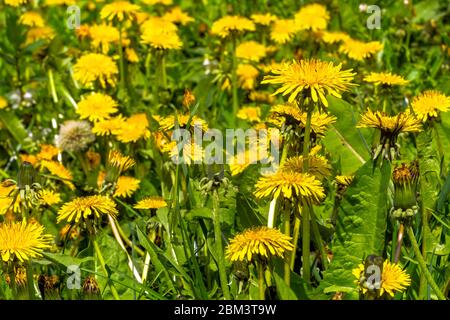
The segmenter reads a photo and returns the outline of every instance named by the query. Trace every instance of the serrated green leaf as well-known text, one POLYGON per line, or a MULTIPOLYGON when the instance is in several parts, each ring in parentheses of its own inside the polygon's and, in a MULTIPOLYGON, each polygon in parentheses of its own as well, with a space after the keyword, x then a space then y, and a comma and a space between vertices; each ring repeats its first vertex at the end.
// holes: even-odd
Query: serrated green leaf
POLYGON ((323 292, 332 293, 337 287, 341 292, 346 292, 345 299, 358 299, 354 283, 355 279, 351 271, 368 255, 372 254, 383 255, 388 208, 387 193, 391 170, 390 165, 384 162, 382 167, 374 167, 372 161, 367 161, 355 174, 353 182, 344 195, 339 207, 337 221, 335 238, 332 243, 333 259, 328 269, 324 274, 324 278, 320 286, 323 292))

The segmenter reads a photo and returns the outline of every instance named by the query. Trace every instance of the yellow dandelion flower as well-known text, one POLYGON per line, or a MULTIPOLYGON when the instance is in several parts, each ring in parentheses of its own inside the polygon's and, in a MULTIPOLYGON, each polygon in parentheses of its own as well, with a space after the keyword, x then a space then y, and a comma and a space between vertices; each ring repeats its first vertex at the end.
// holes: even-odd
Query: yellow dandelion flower
POLYGON ((188 114, 182 114, 176 116, 174 115, 170 115, 160 119, 158 122, 161 130, 166 132, 171 130, 175 128, 175 123, 178 123, 178 128, 186 128, 190 119, 190 128, 193 128, 195 126, 201 127, 205 131, 209 130, 206 121, 197 116, 192 116, 192 117, 188 114))
POLYGON ((102 93, 93 93, 88 95, 84 98, 78 103, 78 109, 75 111, 79 114, 81 119, 88 119, 93 122, 97 121, 101 121, 110 118, 111 114, 117 112, 117 102, 107 95, 102 93))
POLYGON ((161 17, 153 16, 149 17, 144 21, 140 27, 141 34, 145 33, 147 29, 149 33, 150 32, 160 32, 171 33, 171 32, 175 33, 179 30, 178 29, 177 25, 172 22, 161 17))
POLYGON ((94 49, 101 48, 102 54, 107 54, 110 48, 110 44, 115 43, 119 43, 120 38, 118 29, 110 25, 104 23, 100 25, 94 25, 89 27, 89 37, 92 39, 91 44, 94 49))
POLYGON ((316 31, 326 29, 330 16, 325 6, 315 3, 314 4, 310 4, 303 7, 295 14, 295 22, 300 30, 309 30, 316 31))
POLYGON ((182 25, 185 25, 191 22, 195 20, 186 13, 182 11, 180 7, 176 6, 171 9, 162 16, 162 18, 173 23, 178 23, 182 25))
POLYGON ((116 186, 113 197, 129 197, 133 195, 133 194, 139 187, 140 180, 133 177, 125 176, 120 176, 117 181, 116 186))
POLYGON ((51 160, 58 155, 61 151, 60 149, 53 145, 45 144, 41 144, 40 147, 40 151, 36 156, 38 161, 39 160, 51 160))
POLYGON ((371 83, 373 83, 376 85, 382 85, 386 86, 401 85, 399 86, 405 85, 409 83, 409 81, 398 75, 390 73, 391 72, 381 72, 379 73, 375 72, 371 72, 369 75, 364 78, 364 81, 371 83))
POLYGON ((110 166, 119 170, 119 172, 123 172, 127 170, 135 165, 135 160, 128 156, 123 155, 123 154, 116 150, 112 150, 109 154, 108 159, 108 163, 110 166))
POLYGON ((104 89, 107 85, 115 86, 116 81, 115 78, 118 73, 118 69, 117 66, 111 57, 102 54, 91 53, 83 55, 81 58, 80 57, 74 67, 74 77, 77 81, 81 82, 83 86, 88 86, 92 85, 94 81, 98 80, 104 89))
POLYGON ((249 64, 239 64, 236 71, 237 77, 238 75, 239 85, 243 88, 241 89, 251 90, 255 88, 256 82, 256 78, 258 77, 259 73, 258 69, 253 66, 249 64))
POLYGON ((139 62, 139 58, 136 52, 133 48, 126 48, 125 51, 125 55, 127 60, 131 63, 135 63, 139 62))
POLYGON ((36 258, 42 256, 43 249, 51 248, 52 236, 44 233, 44 227, 37 223, 30 223, 28 224, 24 221, 21 222, 5 223, 0 224, 0 253, 1 257, 4 262, 11 261, 15 258, 22 262, 26 261, 32 258, 36 258))
POLYGON ((114 218, 119 214, 116 208, 116 204, 113 200, 106 196, 96 195, 91 196, 81 197, 76 198, 69 202, 63 205, 58 212, 57 223, 59 223, 65 219, 69 223, 73 221, 77 224, 82 218, 87 219, 92 217, 99 219, 104 215, 109 215, 114 218))
POLYGON ((222 38, 226 38, 233 33, 248 31, 254 31, 255 27, 254 23, 249 19, 244 17, 235 15, 236 16, 225 16, 214 22, 211 28, 211 32, 213 35, 217 35, 222 38))
MULTIPOLYGON (((318 180, 322 180, 327 177, 331 176, 331 166, 326 158, 322 156, 311 153, 308 157, 308 168, 307 173, 311 174, 318 180)), ((295 157, 288 158, 285 162, 281 167, 280 170, 286 172, 304 172, 304 156, 293 156, 295 157)))
POLYGON ((225 254, 228 259, 233 262, 236 261, 244 261, 251 262, 260 259, 268 259, 272 257, 279 257, 283 258, 286 252, 293 251, 292 238, 282 233, 277 229, 269 228, 264 226, 248 229, 247 229, 230 240, 230 243, 227 248, 225 254))
POLYGON ((292 39, 299 30, 297 25, 293 19, 279 19, 274 22, 271 29, 270 36, 271 40, 278 44, 284 44, 292 40, 292 39))
POLYGON ((104 6, 100 12, 101 19, 105 19, 111 21, 116 19, 120 22, 126 20, 132 20, 136 18, 136 13, 139 12, 140 8, 138 5, 131 3, 127 1, 116 1, 111 3, 104 6))
POLYGON ((141 37, 141 43, 149 45, 156 49, 180 49, 183 44, 180 39, 177 33, 169 31, 162 29, 157 29, 145 28, 141 37))
POLYGON ((138 203, 134 205, 134 208, 139 209, 157 209, 167 207, 167 203, 162 197, 154 196, 150 196, 138 201, 138 203))
POLYGON ((335 31, 336 32, 328 31, 323 31, 321 34, 321 40, 326 43, 328 44, 332 44, 337 43, 342 41, 346 41, 350 39, 350 36, 347 34, 343 32, 335 31))
POLYGON ((273 174, 262 176, 256 184, 254 193, 257 198, 261 198, 270 196, 276 199, 281 195, 286 198, 297 197, 300 201, 304 202, 304 201, 317 204, 325 197, 324 190, 319 180, 318 180, 313 176, 306 173, 292 172, 279 171, 273 174))
MULTIPOLYGON (((284 124, 294 124, 303 128, 305 128, 307 119, 307 113, 300 110, 297 106, 291 105, 275 105, 270 110, 270 116, 269 121, 275 124, 280 127, 284 124)), ((325 135, 328 128, 331 124, 335 123, 336 117, 328 114, 315 111, 317 112, 313 112, 311 119, 311 128, 314 134, 321 136, 325 135)))
POLYGON ((73 5, 77 2, 74 0, 45 0, 45 4, 48 6, 60 6, 64 5, 68 6, 73 5))
POLYGON ((4 109, 8 106, 8 102, 4 97, 0 96, 0 110, 3 109, 4 109))
POLYGON ((251 122, 258 122, 262 119, 260 119, 261 109, 258 107, 254 107, 250 106, 248 107, 244 107, 239 110, 236 116, 241 119, 250 121, 251 122))
POLYGON ((265 13, 267 14, 253 14, 252 13, 251 18, 255 24, 258 24, 264 26, 269 26, 278 19, 277 18, 275 15, 274 15, 270 13, 265 13))
POLYGON ((416 97, 412 101, 411 106, 414 112, 419 119, 425 122, 429 118, 434 118, 438 116, 439 112, 445 112, 449 110, 450 106, 450 97, 447 96, 438 91, 434 90, 428 90, 416 97))
POLYGON ((10 6, 17 7, 23 4, 27 3, 28 0, 5 0, 5 4, 10 6))
POLYGON ((249 93, 249 98, 251 101, 265 103, 270 104, 274 103, 275 99, 276 98, 269 93, 270 92, 258 91, 253 91, 249 93))
MULTIPOLYGON (((386 259, 383 264, 383 268, 381 276, 381 281, 379 290, 376 291, 379 298, 385 293, 392 297, 393 297, 396 292, 401 292, 405 290, 411 284, 411 280, 410 276, 406 272, 402 270, 398 264, 392 263, 386 259)), ((358 267, 352 270, 352 274, 358 279, 355 282, 359 285, 359 289, 364 293, 368 291, 367 287, 361 282, 361 277, 365 277, 364 276, 365 269, 364 264, 359 264, 358 267)))
POLYGON ((352 39, 347 39, 340 45, 339 51, 346 54, 350 58, 355 60, 362 61, 366 58, 370 58, 369 57, 383 49, 383 44, 378 41, 372 41, 366 43, 358 40, 352 39))
POLYGON ((45 22, 40 13, 33 11, 27 11, 22 14, 19 20, 20 23, 27 26, 34 27, 44 27, 45 23, 45 22))
POLYGON ((258 62, 263 58, 265 57, 266 53, 266 47, 263 45, 255 41, 246 41, 239 44, 236 49, 236 57, 252 61, 258 62))
POLYGON ((384 112, 367 110, 365 114, 363 114, 357 126, 359 128, 375 128, 380 130, 386 134, 397 135, 403 132, 420 132, 422 129, 421 122, 408 112, 401 112, 394 116, 389 116, 384 112))
POLYGON ((13 206, 14 197, 12 197, 13 191, 15 190, 16 186, 15 184, 10 184, 10 185, 4 182, 0 184, 0 215, 3 215, 7 213, 12 209, 13 212, 20 212, 20 201, 16 201, 13 206))
POLYGON ((112 118, 99 121, 95 123, 92 129, 92 131, 95 135, 102 136, 110 135, 114 133, 114 132, 118 132, 124 126, 125 120, 121 115, 112 118))
POLYGON ((55 33, 53 29, 52 28, 47 26, 42 26, 44 27, 34 27, 29 29, 26 35, 26 38, 25 45, 28 45, 34 42, 41 40, 51 40, 55 37, 55 33))
POLYGON ((170 141, 162 147, 161 151, 169 153, 169 157, 171 157, 173 161, 184 163, 189 165, 195 162, 202 162, 204 157, 204 152, 201 147, 192 142, 191 143, 183 142, 179 146, 176 141, 170 141))
POLYGON ((250 156, 247 150, 244 155, 240 154, 237 154, 234 158, 229 164, 230 171, 232 176, 235 176, 241 173, 247 168, 250 166, 250 156), (240 159, 244 159, 244 161, 240 161, 240 159))
POLYGON ((28 162, 32 164, 34 166, 38 163, 38 159, 35 155, 21 154, 20 157, 21 162, 28 162))
POLYGON ((43 159, 40 163, 41 167, 47 169, 51 174, 60 178, 70 189, 74 190, 76 188, 75 187, 72 182, 73 178, 72 173, 60 163, 56 161, 44 160, 43 159))
POLYGON ((343 185, 341 186, 347 187, 351 184, 353 180, 353 176, 337 175, 335 178, 335 180, 338 185, 343 185))
POLYGON ((48 189, 44 189, 39 192, 39 194, 40 202, 45 205, 50 206, 57 204, 61 202, 61 199, 60 194, 52 190, 48 189))
POLYGON ((138 113, 140 114, 135 114, 121 122, 121 126, 112 132, 120 142, 124 143, 135 142, 142 138, 147 139, 150 137, 149 124, 147 117, 145 113, 138 113))
POLYGON ((309 60, 294 61, 292 64, 286 64, 281 68, 272 70, 273 75, 265 76, 262 83, 279 84, 283 85, 273 95, 281 93, 289 96, 288 102, 292 102, 304 91, 308 90, 313 101, 316 102, 321 101, 324 106, 329 106, 325 96, 327 93, 341 99, 341 92, 348 90, 350 86, 355 85, 352 82, 354 74, 351 69, 347 70, 341 70, 342 64, 336 66, 332 62, 328 62, 313 59, 309 60))
POLYGON ((173 0, 142 0, 143 3, 150 5, 155 5, 159 4, 163 5, 168 6, 173 4, 173 0))
POLYGON ((76 35, 79 39, 83 39, 89 37, 90 31, 90 26, 86 24, 82 24, 77 28, 75 30, 76 35))

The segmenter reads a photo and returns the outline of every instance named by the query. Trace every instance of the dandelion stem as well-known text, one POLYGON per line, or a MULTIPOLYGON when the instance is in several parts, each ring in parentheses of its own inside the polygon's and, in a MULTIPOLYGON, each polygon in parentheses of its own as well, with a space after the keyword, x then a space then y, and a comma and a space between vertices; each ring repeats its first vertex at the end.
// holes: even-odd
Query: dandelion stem
POLYGON ((50 67, 48 70, 48 74, 50 89, 52 96, 53 100, 55 104, 58 103, 59 100, 57 94, 55 86, 54 78, 52 69, 50 67))
MULTIPOLYGON (((290 212, 285 206, 284 211, 284 231, 285 235, 289 237, 290 235, 290 212)), ((290 286, 290 275, 291 271, 290 264, 290 259, 286 259, 284 263, 284 278, 286 285, 290 286)))
MULTIPOLYGON (((303 278, 306 284, 309 285, 310 277, 310 224, 309 205, 303 205, 302 220, 303 225, 302 232, 302 248, 303 274, 303 278)), ((303 168, 304 172, 308 172, 309 168, 309 160, 310 138, 312 111, 313 108, 309 107, 307 110, 307 118, 305 128, 303 148, 303 168)))
POLYGON ((262 263, 260 262, 257 263, 258 273, 258 279, 259 295, 259 299, 261 300, 265 300, 265 296, 264 279, 264 267, 262 263))
POLYGON ((125 90, 125 80, 124 61, 124 57, 122 43, 122 26, 123 25, 119 24, 119 42, 118 46, 119 56, 120 62, 119 60, 120 76, 120 85, 123 90, 125 90))
POLYGON ((438 299, 441 300, 446 300, 445 296, 443 294, 434 280, 430 272, 427 267, 426 263, 421 253, 419 246, 415 237, 414 232, 411 226, 408 226, 406 229, 411 242, 411 244, 420 268, 422 272, 428 283, 435 292, 438 299))
POLYGON ((399 227, 397 238, 397 242, 395 254, 394 259, 394 263, 398 263, 400 256, 403 239, 404 231, 404 225, 402 222, 399 227))
POLYGON ((231 40, 231 44, 232 66, 231 74, 232 90, 232 96, 233 114, 233 118, 236 116, 238 108, 238 98, 237 77, 237 67, 236 46, 236 37, 237 36, 233 35, 231 40))
POLYGON ((320 232, 315 214, 313 209, 311 206, 310 210, 311 216, 311 224, 314 238, 318 246, 322 261, 322 265, 325 270, 328 268, 328 259, 327 255, 320 232))
POLYGON ((26 268, 27 283, 28 289, 29 298, 30 300, 34 300, 35 298, 35 292, 33 274, 32 263, 30 259, 26 268))
POLYGON ((226 274, 225 262, 223 248, 221 232, 219 212, 219 206, 220 201, 217 189, 213 190, 213 219, 215 239, 217 260, 218 267, 219 273, 219 277, 222 290, 225 300, 231 300, 230 290, 229 292, 227 277, 226 274))
POLYGON ((120 298, 116 289, 113 284, 110 280, 109 278, 109 274, 106 268, 106 264, 104 259, 97 241, 94 235, 91 239, 92 242, 101 266, 108 280, 108 285, 110 288, 111 292, 113 296, 116 300, 120 300, 120 298))
POLYGON ((300 232, 300 219, 297 217, 295 217, 294 227, 293 232, 293 238, 294 244, 293 242, 294 247, 291 254, 290 261, 290 270, 293 271, 294 269, 296 254, 297 249, 298 245, 298 241, 300 232))

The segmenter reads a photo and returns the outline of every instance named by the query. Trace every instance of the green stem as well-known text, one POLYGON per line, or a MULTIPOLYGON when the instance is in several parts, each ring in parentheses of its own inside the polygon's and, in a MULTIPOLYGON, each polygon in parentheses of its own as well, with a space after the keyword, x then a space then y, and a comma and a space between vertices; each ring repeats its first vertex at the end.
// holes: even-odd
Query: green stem
POLYGON ((226 300, 231 300, 231 297, 229 289, 228 284, 225 265, 225 261, 222 241, 220 221, 219 212, 219 196, 217 190, 213 190, 213 219, 215 239, 217 260, 220 282, 223 293, 226 300))
POLYGON ((411 226, 407 226, 407 232, 409 237, 417 260, 422 273, 426 279, 428 283, 435 292, 439 300, 446 300, 446 298, 440 290, 438 286, 434 280, 421 253, 419 246, 415 237, 414 232, 411 226))
MULTIPOLYGON (((285 235, 289 237, 290 235, 290 213, 288 209, 284 207, 284 231, 285 235)), ((290 264, 290 259, 285 259, 284 264, 284 279, 287 286, 290 286, 290 275, 291 271, 290 264)))
POLYGON ((261 300, 265 300, 265 296, 264 279, 264 267, 262 263, 261 262, 257 262, 258 274, 258 279, 259 295, 259 299, 261 300))
POLYGON ((27 283, 29 298, 29 300, 35 300, 35 292, 33 274, 32 263, 30 259, 26 268, 27 283))
POLYGON ((109 276, 108 272, 106 268, 106 264, 104 259, 97 241, 94 235, 91 239, 92 242, 96 253, 103 271, 106 274, 106 278, 108 279, 108 285, 115 300, 120 300, 120 298, 116 289, 113 283, 110 282, 109 276))
POLYGON ((121 228, 119 223, 114 224, 117 228, 121 237, 125 242, 129 246, 135 250, 139 255, 143 257, 146 255, 145 252, 133 244, 131 240, 127 237, 122 228, 121 228))
POLYGON ((319 229, 316 217, 313 209, 311 206, 310 210, 311 218, 311 224, 314 238, 319 248, 319 250, 322 260, 322 265, 325 270, 328 268, 328 258, 319 229))
POLYGON ((232 61, 232 75, 231 79, 232 85, 232 95, 233 115, 233 119, 235 119, 239 105, 238 107, 238 95, 237 74, 237 67, 236 46, 236 36, 232 35, 231 49, 232 61))
POLYGON ((293 243, 294 247, 291 254, 290 259, 290 270, 293 271, 294 269, 295 262, 297 249, 298 245, 298 241, 300 232, 300 219, 297 217, 295 217, 294 227, 293 232, 293 243))
POLYGON ((125 80, 124 57, 122 43, 122 26, 120 23, 119 28, 119 42, 118 47, 119 55, 120 61, 119 59, 120 77, 120 87, 123 89, 121 90, 125 90, 125 80))
POLYGON ((53 100, 55 104, 58 103, 59 100, 57 94, 54 79, 53 72, 51 68, 48 69, 48 74, 50 89, 52 96, 53 100))
POLYGON ((162 52, 161 55, 161 72, 162 86, 164 90, 167 90, 167 80, 166 63, 166 59, 165 52, 162 52))
MULTIPOLYGON (((310 226, 309 205, 303 205, 302 220, 303 225, 302 232, 302 250, 303 272, 303 278, 306 284, 309 285, 310 279, 310 226)), ((312 108, 309 107, 307 110, 307 119, 305 127, 304 141, 303 146, 303 171, 308 173, 309 167, 309 158, 310 140, 311 126, 312 112, 312 108)))

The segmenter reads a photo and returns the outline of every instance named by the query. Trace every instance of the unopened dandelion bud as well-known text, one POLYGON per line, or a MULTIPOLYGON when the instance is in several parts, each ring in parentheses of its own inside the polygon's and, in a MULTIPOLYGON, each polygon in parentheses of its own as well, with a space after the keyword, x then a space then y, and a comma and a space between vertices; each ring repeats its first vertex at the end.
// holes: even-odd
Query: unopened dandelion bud
POLYGON ((18 188, 21 189, 25 189, 27 185, 28 186, 32 186, 35 181, 35 170, 31 163, 24 161, 21 165, 18 173, 17 184, 18 188))
POLYGON ((100 300, 101 298, 100 293, 100 289, 97 280, 92 276, 88 276, 83 283, 82 290, 83 288, 83 299, 86 300, 100 300))

